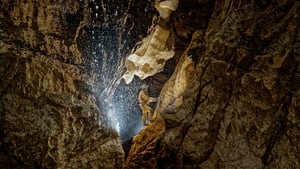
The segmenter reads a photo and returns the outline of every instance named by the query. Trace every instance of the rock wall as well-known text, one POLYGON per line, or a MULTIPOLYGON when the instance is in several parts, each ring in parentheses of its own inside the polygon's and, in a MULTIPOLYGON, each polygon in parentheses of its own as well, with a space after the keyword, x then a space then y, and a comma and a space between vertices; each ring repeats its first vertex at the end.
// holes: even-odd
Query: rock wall
POLYGON ((116 1, 84 0, 70 1, 2 0, 0 4, 0 167, 6 168, 165 168, 299 168, 299 148, 300 74, 299 29, 300 3, 294 0, 253 1, 231 0, 190 0, 180 1, 177 10, 172 12, 168 20, 157 20, 153 1, 116 1), (161 24, 170 31, 170 40, 174 40, 174 58, 168 61, 163 71, 142 81, 135 78, 131 84, 127 85, 120 79, 124 71, 124 57, 130 54, 132 49, 137 48, 135 43, 143 39, 152 29, 154 24, 161 24), (133 137, 133 143, 126 159, 120 140, 129 140, 141 122, 137 98, 141 86, 146 89, 150 96, 159 98, 157 104, 153 106, 155 120, 133 137), (120 122, 119 136, 111 118, 111 114, 120 122), (108 114, 113 106, 115 112, 108 114))
POLYGON ((177 44, 183 46, 184 42, 188 44, 179 59, 174 72, 162 88, 156 108, 157 119, 141 131, 133 140, 133 144, 125 163, 125 168, 258 168, 299 168, 299 148, 300 134, 299 121, 300 67, 299 38, 300 4, 296 1, 253 1, 249 2, 232 0, 196 1, 181 1, 178 9, 173 16, 174 36, 178 37, 177 44), (203 16, 207 19, 199 19, 203 16))
POLYGON ((1 1, 0 16, 0 145, 0 168, 121 168, 124 157, 121 141, 117 133, 107 125, 109 121, 105 111, 98 105, 98 95, 94 92, 94 88, 100 88, 95 74, 92 70, 96 67, 92 58, 79 47, 83 43, 87 28, 91 25, 92 20, 89 1, 50 1, 46 0, 38 1, 31 0, 27 1, 1 1))

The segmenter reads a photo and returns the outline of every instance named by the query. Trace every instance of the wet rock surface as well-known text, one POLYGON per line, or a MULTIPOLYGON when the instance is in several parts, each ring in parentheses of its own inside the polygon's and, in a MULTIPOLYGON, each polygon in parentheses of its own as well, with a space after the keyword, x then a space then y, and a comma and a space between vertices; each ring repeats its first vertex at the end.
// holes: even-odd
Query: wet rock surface
POLYGON ((180 1, 176 11, 172 11, 167 21, 158 19, 154 1, 128 1, 124 2, 92 1, 83 0, 58 2, 50 1, 22 1, 0 1, 0 166, 7 169, 25 168, 162 168, 299 168, 300 115, 300 65, 299 38, 300 4, 296 1, 253 1, 249 2, 229 0, 192 0, 180 1), (164 70, 142 81, 135 77, 128 86, 121 78, 125 71, 125 57, 139 47, 135 44, 149 34, 157 24, 169 29, 175 53, 174 57, 166 62, 164 70), (138 93, 142 87, 150 96, 158 99, 157 103, 152 105, 154 121, 147 125, 135 136, 142 124, 138 100, 138 93))
MULTIPOLYGON (((118 9, 118 5, 110 6, 106 3, 100 6, 100 2, 84 1, 46 1, 1 1, 0 16, 0 97, 0 127, 1 131, 0 150, 1 154, 0 163, 1 168, 121 168, 124 160, 124 151, 122 147, 121 140, 111 119, 108 115, 108 107, 102 107, 104 98, 101 94, 119 73, 114 71, 118 66, 122 58, 121 54, 128 52, 138 36, 135 31, 131 31, 133 39, 125 44, 123 40, 119 42, 113 33, 119 31, 124 37, 136 22, 128 10, 133 6, 135 11, 138 6, 148 5, 145 3, 131 3, 123 9, 118 9), (126 16, 130 23, 122 29, 117 26, 117 21, 121 22, 122 10, 129 12, 126 16), (97 44, 102 44, 97 51, 103 52, 100 58, 93 54, 94 49, 97 44), (97 34, 97 40, 92 32, 101 30, 105 35, 97 34), (119 10, 119 14, 115 13, 115 8, 119 10), (112 20, 116 17, 120 20, 112 20), (115 29, 109 30, 112 26, 115 29), (123 45, 122 52, 120 45, 123 45), (99 16, 97 20, 96 12, 99 16), (114 53, 110 51, 118 51, 114 53)), ((148 28, 142 27, 146 32, 148 28)), ((127 24, 122 22, 118 25, 127 24)), ((105 96, 114 94, 109 93, 105 96)))
MULTIPOLYGON (((182 1, 173 17, 184 15, 183 24, 179 25, 180 20, 175 18, 175 30, 180 39, 190 39, 189 44, 179 58, 175 70, 161 90, 155 113, 159 114, 158 120, 144 129, 136 137, 125 164, 127 168, 169 168, 299 168, 298 144, 294 141, 299 141, 299 118, 295 116, 299 107, 298 103, 299 85, 299 60, 300 56, 298 51, 299 41, 299 21, 300 7, 297 1, 272 1, 268 3, 246 3, 242 1, 218 0, 213 3, 201 1, 196 2, 187 10, 181 9, 180 5, 187 5, 182 1), (195 13, 196 9, 204 9, 205 5, 215 8, 206 23, 201 23, 208 26, 201 27, 197 19, 190 19, 195 23, 189 23, 189 18, 203 15, 209 16, 209 13, 195 13), (157 126, 161 126, 154 138, 149 135, 157 126), (193 64, 189 67, 186 63, 189 58, 193 64), (160 117, 165 121, 162 125, 160 117)), ((210 11, 207 7, 205 11, 210 11)))

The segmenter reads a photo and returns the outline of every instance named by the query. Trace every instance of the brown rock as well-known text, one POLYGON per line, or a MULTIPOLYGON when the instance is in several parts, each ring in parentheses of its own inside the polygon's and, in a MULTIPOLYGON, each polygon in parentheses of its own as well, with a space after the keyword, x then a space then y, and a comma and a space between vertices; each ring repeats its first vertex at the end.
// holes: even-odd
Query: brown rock
POLYGON ((82 31, 91 21, 87 1, 67 1, 63 2, 41 1, 30 1, 1 1, 0 16, 0 80, 0 164, 1 168, 122 168, 124 157, 124 153, 119 135, 107 125, 108 121, 103 109, 98 107, 95 95, 89 87, 96 84, 95 76, 83 67, 88 64, 88 59, 83 55, 78 46, 82 31))
MULTIPOLYGON (((160 101, 156 108, 158 116, 162 116, 165 122, 165 129, 156 139, 156 144, 153 137, 146 137, 149 133, 143 129, 135 138, 145 138, 143 144, 135 141, 125 164, 129 166, 141 165, 145 168, 299 168, 298 144, 299 138, 299 119, 294 114, 299 108, 297 97, 300 91, 298 86, 299 68, 299 52, 297 52, 299 44, 299 3, 294 1, 276 2, 257 2, 247 3, 240 1, 215 1, 213 13, 207 28, 201 30, 203 37, 192 38, 190 44, 182 55, 171 78, 165 83, 159 97, 160 101), (183 79, 184 75, 180 75, 183 61, 190 55, 195 64, 194 73, 187 81, 181 81, 178 89, 182 89, 183 101, 176 102, 176 79, 183 79), (169 104, 174 104, 176 108, 165 111, 169 104), (151 163, 147 163, 147 159, 152 159, 151 163), (133 158, 137 155, 137 151, 139 158, 133 158), (155 144, 155 151, 152 149, 155 144)), ((185 40, 189 36, 181 36, 185 40)), ((190 69, 183 71, 187 74, 190 69)), ((147 130, 151 130, 148 125, 147 130)))
POLYGON ((206 0, 192 0, 180 1, 177 10, 173 12, 167 20, 160 23, 171 30, 169 39, 174 39, 175 53, 174 58, 168 61, 164 70, 160 73, 141 81, 135 78, 129 86, 120 80, 124 70, 124 57, 128 55, 136 42, 143 39, 153 20, 156 24, 154 2, 136 0, 113 3, 83 0, 58 2, 46 0, 38 1, 2 0, 0 4, 0 167, 6 168, 174 168, 300 168, 299 159, 300 121, 300 65, 300 33, 299 29, 300 5, 298 1, 292 0, 257 1, 223 0, 210 1, 206 0), (121 144, 121 139, 126 140, 131 138, 140 119, 137 98, 140 85, 149 85, 149 96, 158 98, 159 102, 155 105, 154 121, 146 126, 132 139, 133 143, 126 159, 121 144), (120 137, 116 134, 114 121, 116 117, 120 127, 120 137), (113 107, 115 112, 110 112, 113 107))

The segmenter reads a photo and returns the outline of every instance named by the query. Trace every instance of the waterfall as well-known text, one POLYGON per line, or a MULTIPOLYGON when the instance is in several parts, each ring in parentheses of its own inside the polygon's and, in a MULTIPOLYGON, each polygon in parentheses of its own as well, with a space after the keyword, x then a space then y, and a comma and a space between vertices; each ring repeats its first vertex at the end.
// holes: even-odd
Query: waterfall
POLYGON ((147 35, 148 28, 152 25, 152 19, 155 13, 154 6, 147 2, 133 1, 125 1, 128 3, 122 3, 118 1, 91 0, 88 2, 90 9, 91 26, 86 29, 87 35, 86 39, 89 41, 88 45, 84 45, 87 54, 90 55, 93 61, 91 68, 96 75, 96 85, 92 87, 93 92, 97 93, 98 97, 97 99, 106 119, 105 124, 117 132, 124 141, 130 138, 138 132, 143 126, 141 122, 141 113, 138 106, 137 97, 140 86, 146 83, 138 80, 127 86, 122 78, 125 71, 125 59, 131 52, 131 51, 141 39, 147 35), (145 23, 136 23, 135 17, 145 17, 145 23), (140 13, 131 10, 147 10, 140 13), (144 4, 144 8, 140 6, 144 4))

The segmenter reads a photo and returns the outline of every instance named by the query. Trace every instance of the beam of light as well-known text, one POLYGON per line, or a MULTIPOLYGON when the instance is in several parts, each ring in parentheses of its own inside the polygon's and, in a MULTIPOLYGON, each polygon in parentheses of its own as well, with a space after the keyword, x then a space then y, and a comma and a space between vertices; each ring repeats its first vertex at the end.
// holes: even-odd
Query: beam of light
MULTIPOLYGON (((108 15, 111 15, 119 16, 120 11, 114 11, 110 14, 109 11, 105 13, 102 5, 97 4, 98 1, 90 0, 89 1, 92 23, 91 27, 87 31, 91 45, 90 51, 89 51, 93 58, 95 69, 98 87, 93 88, 99 102, 99 107, 101 107, 103 118, 99 120, 99 124, 104 125, 106 128, 114 130, 120 137, 122 141, 126 141, 130 139, 140 131, 144 127, 139 113, 134 102, 135 93, 140 86, 136 85, 129 89, 121 83, 125 59, 119 56, 124 54, 122 50, 123 46, 117 45, 116 40, 124 40, 124 44, 129 43, 126 38, 124 39, 122 29, 109 29, 111 25, 109 24, 103 24, 103 19, 108 18, 108 15), (116 92, 116 90, 120 90, 120 92, 116 92)), ((129 47, 125 45, 125 46, 129 51, 129 47)), ((105 21, 105 23, 111 23, 106 21, 105 21)), ((109 8, 106 5, 105 8, 109 8)))
POLYGON ((120 123, 117 117, 114 106, 110 106, 109 111, 108 109, 107 115, 111 124, 111 126, 110 127, 115 130, 118 134, 119 136, 120 134, 120 123))
POLYGON ((134 136, 135 135, 143 128, 144 128, 144 126, 142 122, 143 121, 140 121, 136 124, 138 125, 135 125, 133 132, 134 136))

